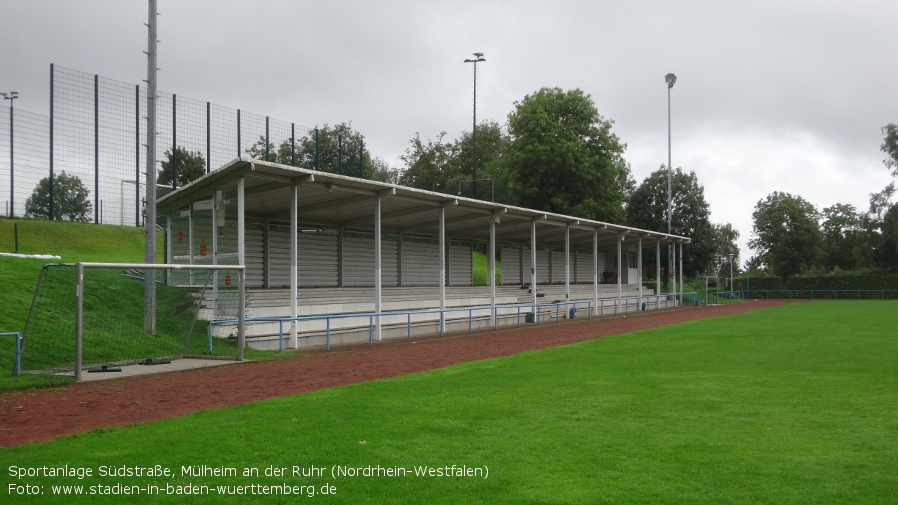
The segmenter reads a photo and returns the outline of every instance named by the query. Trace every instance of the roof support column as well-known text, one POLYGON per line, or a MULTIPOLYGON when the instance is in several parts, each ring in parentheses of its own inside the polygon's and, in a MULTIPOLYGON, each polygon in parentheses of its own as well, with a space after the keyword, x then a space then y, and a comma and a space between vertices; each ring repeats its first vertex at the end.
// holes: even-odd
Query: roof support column
POLYGON ((446 251, 445 228, 445 206, 441 205, 439 215, 439 234, 438 243, 439 251, 438 255, 439 269, 439 289, 440 317, 439 330, 441 337, 445 331, 446 288, 446 251))
POLYGON ((593 229, 593 249, 592 253, 593 273, 593 309, 598 316, 598 284, 599 280, 598 263, 598 229, 593 229))
POLYGON ((298 344, 298 340, 297 329, 298 321, 294 320, 298 317, 298 219, 299 187, 295 180, 291 186, 290 240, 290 305, 291 309, 290 316, 294 319, 291 323, 290 332, 290 347, 297 348, 298 344))
POLYGON ((662 291, 661 276, 661 240, 658 238, 656 248, 656 287, 655 292, 656 296, 660 295, 662 291))
MULTIPOLYGON (((379 314, 382 310, 382 257, 381 216, 381 196, 378 194, 375 198, 375 228, 374 232, 375 275, 375 313, 379 314)), ((377 341, 382 341, 382 333, 381 320, 380 316, 375 316, 375 337, 377 341)))
POLYGON ((530 287, 532 298, 532 303, 535 305, 537 301, 537 279, 536 268, 537 264, 536 243, 537 245, 536 236, 536 222, 535 220, 531 222, 531 246, 530 250, 531 256, 531 282, 530 287))
POLYGON ((238 245, 238 265, 245 266, 245 209, 245 177, 240 177, 237 181, 237 223, 238 245))
MULTIPOLYGON (((221 191, 216 191, 213 193, 212 206, 212 223, 211 228, 212 238, 212 264, 217 266, 219 253, 218 240, 218 233, 219 221, 223 216, 223 209, 220 208, 221 196, 221 191)), ((219 280, 219 272, 215 271, 213 274, 213 314, 217 316, 219 296, 218 290, 219 280)), ((200 249, 200 253, 202 257, 203 244, 201 242, 200 249)), ((204 237, 200 239, 204 242, 204 237)))
MULTIPOLYGON (((188 255, 189 259, 188 263, 192 266, 195 262, 194 240, 195 235, 194 222, 194 204, 193 202, 188 205, 188 255)), ((170 262, 174 263, 173 257, 170 262)), ((171 222, 171 217, 169 217, 169 222, 171 222)), ((194 278, 192 274, 190 278, 194 278)))
POLYGON ((680 297, 680 304, 682 307, 683 301, 684 284, 683 281, 684 276, 683 273, 683 245, 682 241, 679 245, 679 264, 680 294, 679 299, 680 297))
POLYGON ((566 300, 571 300, 570 279, 570 226, 565 226, 565 276, 566 296, 566 300))
POLYGON ((271 253, 271 225, 270 220, 267 216, 264 221, 263 230, 263 285, 266 289, 271 287, 271 269, 270 267, 271 263, 270 259, 271 253))
POLYGON ((244 267, 244 269, 238 273, 238 316, 240 320, 238 327, 237 352, 237 360, 242 362, 245 345, 245 327, 243 323, 246 309, 245 303, 245 267, 246 263, 245 258, 246 245, 245 207, 245 177, 240 177, 237 181, 237 215, 238 265, 244 267))
POLYGON ((639 305, 637 308, 637 313, 642 305, 643 294, 643 257, 642 240, 641 236, 638 240, 637 277, 637 281, 639 284, 639 305))
POLYGON ((495 260, 496 250, 496 221, 500 218, 494 214, 490 217, 489 236, 489 242, 487 254, 487 281, 490 288, 491 321, 495 330, 497 325, 496 302, 495 260))
POLYGON ((622 278, 623 262, 622 249, 623 235, 617 234, 617 278, 618 298, 622 298, 622 278))

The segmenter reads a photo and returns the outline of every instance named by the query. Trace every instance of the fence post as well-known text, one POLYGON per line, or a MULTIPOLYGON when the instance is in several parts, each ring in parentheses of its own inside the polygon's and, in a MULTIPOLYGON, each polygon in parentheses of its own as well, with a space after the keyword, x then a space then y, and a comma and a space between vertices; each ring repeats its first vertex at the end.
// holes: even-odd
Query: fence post
POLYGON ((140 219, 141 215, 140 208, 140 147, 141 149, 140 134, 140 86, 135 84, 135 227, 140 227, 141 223, 140 219))
POLYGON ((172 187, 174 191, 178 187, 177 180, 177 123, 176 94, 172 94, 172 148, 170 161, 172 172, 172 187))
POLYGON ((53 193, 54 171, 54 122, 55 117, 54 110, 54 85, 55 81, 54 76, 55 71, 54 64, 50 64, 50 128, 49 151, 49 173, 48 196, 49 220, 54 220, 54 197, 53 193))
POLYGON ((99 103, 98 105, 99 93, 98 86, 99 78, 98 74, 94 74, 94 167, 95 171, 94 178, 94 196, 95 224, 100 223, 100 210, 99 187, 99 103))
POLYGON ((206 108, 206 173, 209 173, 211 170, 211 102, 207 101, 206 108))

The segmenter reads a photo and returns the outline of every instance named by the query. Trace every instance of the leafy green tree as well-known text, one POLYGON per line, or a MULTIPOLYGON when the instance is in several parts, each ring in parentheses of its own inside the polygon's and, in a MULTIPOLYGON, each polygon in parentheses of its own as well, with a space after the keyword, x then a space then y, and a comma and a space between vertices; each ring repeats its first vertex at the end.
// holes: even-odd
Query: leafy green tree
POLYGON ((371 160, 371 173, 366 178, 377 181, 392 184, 400 184, 400 174, 399 170, 391 166, 384 160, 378 157, 371 160))
POLYGON ((471 132, 464 132, 454 143, 448 163, 450 167, 448 172, 455 175, 447 184, 458 188, 456 192, 463 196, 506 203, 514 203, 507 189, 507 173, 504 166, 503 157, 510 140, 503 128, 496 121, 483 121, 477 127, 476 149, 477 153, 477 190, 475 196, 472 181, 472 158, 473 142, 471 132))
POLYGON ((727 270, 730 256, 732 254, 732 262, 734 266, 734 273, 740 270, 739 266, 740 262, 740 252, 736 242, 739 237, 739 231, 734 228, 730 222, 725 224, 714 224, 713 229, 715 244, 714 255, 719 257, 726 258, 727 270))
MULTIPOLYGON (((369 178, 373 171, 370 154, 364 150, 364 138, 362 134, 352 129, 351 123, 342 123, 332 127, 326 124, 309 132, 309 134, 297 140, 297 166, 331 173, 335 173, 357 177, 369 178)), ((290 145, 283 144, 279 152, 284 151, 289 156, 290 145)))
POLYGON ((757 203, 753 216, 753 237, 748 244, 757 251, 760 259, 774 275, 786 278, 809 271, 818 265, 822 250, 822 234, 819 226, 820 216, 818 210, 811 204, 799 196, 794 196, 788 193, 775 192, 757 203))
POLYGON ((880 233, 876 251, 874 256, 877 266, 894 270, 898 267, 898 204, 891 206, 884 216, 880 228, 880 233))
POLYGON ((611 130, 613 123, 600 115, 589 95, 578 89, 566 92, 558 88, 543 88, 515 104, 515 109, 508 117, 508 125, 511 141, 506 155, 510 189, 518 204, 526 207, 610 222, 620 223, 624 221, 623 197, 617 183, 622 155, 626 147, 611 130))
POLYGON ((45 178, 40 181, 26 202, 26 217, 33 217, 57 220, 78 221, 85 222, 89 221, 92 209, 88 190, 77 176, 69 176, 64 171, 53 178, 53 216, 50 212, 50 177, 45 178))
POLYGON ((422 140, 419 133, 416 133, 414 138, 410 140, 410 145, 400 159, 404 162, 405 166, 400 179, 401 184, 416 188, 447 193, 455 193, 449 182, 462 177, 457 163, 451 163, 455 155, 455 144, 443 141, 447 132, 440 132, 434 139, 422 140))
POLYGON ((268 143, 266 145, 266 140, 264 136, 260 136, 258 141, 245 151, 251 158, 263 161, 269 161, 289 165, 291 160, 289 159, 291 143, 289 138, 282 143, 280 148, 276 148, 274 144, 268 143), (282 158, 281 151, 286 149, 286 163, 282 158))
MULTIPOLYGON (((672 172, 671 183, 671 200, 673 210, 671 228, 671 233, 689 237, 692 241, 684 246, 684 273, 688 277, 697 275, 708 270, 715 254, 721 246, 710 220, 710 207, 705 199, 703 186, 699 184, 695 172, 685 173, 679 168, 672 172)), ((648 176, 632 193, 627 203, 627 224, 637 228, 667 233, 668 229, 667 222, 667 168, 663 166, 648 176)))
POLYGON ((884 140, 881 149, 888 157, 883 161, 887 168, 892 169, 892 176, 898 176, 898 124, 890 123, 881 129, 884 136, 884 140))
POLYGON ((822 238, 823 256, 823 265, 828 271, 837 268, 844 270, 852 270, 863 266, 863 258, 860 252, 864 246, 865 241, 862 217, 854 206, 846 204, 836 204, 823 210, 822 238))
POLYGON ((177 147, 173 155, 172 150, 166 150, 164 154, 166 158, 161 164, 162 169, 157 176, 157 184, 178 187, 182 187, 199 178, 205 174, 205 161, 200 152, 190 152, 186 149, 182 147, 177 147))

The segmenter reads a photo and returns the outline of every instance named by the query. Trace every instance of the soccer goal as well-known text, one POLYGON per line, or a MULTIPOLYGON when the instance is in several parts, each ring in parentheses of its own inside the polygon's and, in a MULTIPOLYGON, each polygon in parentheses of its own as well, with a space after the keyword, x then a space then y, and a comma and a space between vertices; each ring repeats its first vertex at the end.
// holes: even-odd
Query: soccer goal
POLYGON ((22 339, 22 368, 27 371, 54 372, 74 371, 75 379, 80 381, 82 372, 106 372, 130 364, 153 365, 188 356, 215 356, 242 360, 245 344, 243 319, 246 311, 243 267, 235 265, 198 265, 119 263, 48 264, 41 272, 22 339), (146 282, 155 283, 155 324, 152 332, 144 331, 146 282), (215 319, 237 320, 228 338, 213 338, 207 330, 208 323, 215 319))

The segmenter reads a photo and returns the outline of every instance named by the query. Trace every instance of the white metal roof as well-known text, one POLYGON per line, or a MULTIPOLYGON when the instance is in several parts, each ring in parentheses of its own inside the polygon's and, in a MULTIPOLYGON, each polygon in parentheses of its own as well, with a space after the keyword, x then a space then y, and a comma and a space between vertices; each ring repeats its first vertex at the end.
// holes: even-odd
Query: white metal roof
MULTIPOLYGON (((304 226, 311 226, 369 231, 374 230, 374 197, 381 195, 382 228, 384 232, 428 235, 438 234, 439 207, 446 207, 446 234, 453 239, 487 241, 489 237, 489 219, 497 218, 496 237, 500 243, 530 243, 531 223, 537 222, 538 243, 542 246, 559 246, 564 244, 565 229, 569 227, 571 247, 592 247, 593 232, 597 230, 599 235, 599 247, 605 249, 615 245, 619 234, 628 243, 643 237, 645 248, 659 240, 664 244, 690 242, 689 238, 570 216, 517 207, 340 175, 245 158, 238 158, 220 168, 157 200, 157 213, 165 215, 184 208, 192 202, 210 199, 217 190, 236 190, 238 177, 245 177, 245 208, 247 218, 264 218, 273 223, 290 223, 291 189, 293 182, 299 186, 299 222, 304 226)), ((236 212, 236 201, 231 201, 226 212, 236 212)))

